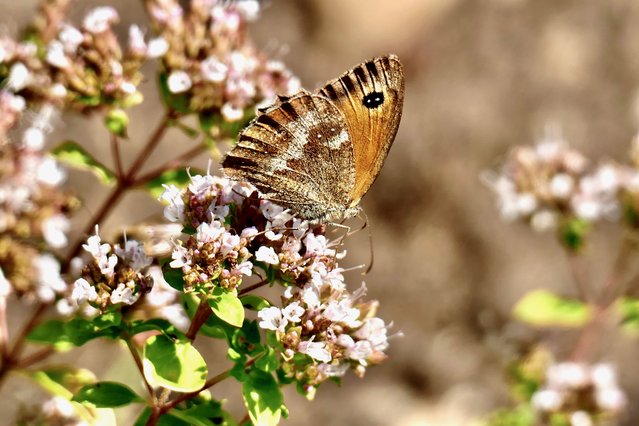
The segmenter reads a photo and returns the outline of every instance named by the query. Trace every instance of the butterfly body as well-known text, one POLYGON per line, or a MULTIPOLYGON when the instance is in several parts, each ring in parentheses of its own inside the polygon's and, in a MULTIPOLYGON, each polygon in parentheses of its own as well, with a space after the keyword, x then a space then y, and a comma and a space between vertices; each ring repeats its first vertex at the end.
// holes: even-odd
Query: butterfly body
POLYGON ((288 208, 298 216, 315 223, 326 222, 338 222, 359 213, 359 202, 377 177, 397 132, 403 104, 404 78, 401 64, 393 54, 363 63, 313 93, 303 90, 288 98, 282 97, 273 105, 263 110, 240 135, 238 143, 223 161, 224 172, 232 179, 249 181, 259 189, 263 197, 288 208))

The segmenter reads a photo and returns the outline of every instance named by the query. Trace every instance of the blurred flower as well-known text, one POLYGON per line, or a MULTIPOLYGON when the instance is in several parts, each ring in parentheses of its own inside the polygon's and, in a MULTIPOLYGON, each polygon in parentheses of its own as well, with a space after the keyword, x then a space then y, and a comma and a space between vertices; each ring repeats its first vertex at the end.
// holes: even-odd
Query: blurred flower
POLYGON ((604 363, 592 365, 574 362, 565 362, 552 365, 547 369, 544 386, 532 395, 531 403, 534 408, 543 415, 551 415, 559 413, 567 415, 570 420, 570 424, 575 426, 599 424, 596 420, 601 417, 608 419, 618 418, 625 411, 627 404, 627 399, 623 391, 618 387, 615 370, 612 365, 604 363))
POLYGON ((292 94, 300 89, 299 81, 289 72, 281 62, 270 60, 260 53, 249 37, 246 23, 257 19, 260 7, 259 2, 253 0, 240 2, 210 1, 190 1, 188 9, 184 10, 176 0, 153 0, 145 2, 156 33, 167 42, 168 48, 162 59, 168 90, 174 94, 181 94, 187 97, 189 109, 193 111, 211 111, 222 114, 226 121, 232 122, 242 120, 248 109, 251 116, 254 106, 273 103, 276 94, 292 94))

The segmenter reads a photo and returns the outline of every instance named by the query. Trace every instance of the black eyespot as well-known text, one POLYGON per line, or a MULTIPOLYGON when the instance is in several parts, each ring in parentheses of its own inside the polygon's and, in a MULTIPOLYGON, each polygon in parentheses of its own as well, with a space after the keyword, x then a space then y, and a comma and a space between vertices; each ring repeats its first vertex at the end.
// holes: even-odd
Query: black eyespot
POLYGON ((383 93, 379 92, 372 92, 364 97, 363 100, 363 105, 368 108, 371 109, 376 108, 381 105, 382 105, 384 101, 384 97, 383 93))

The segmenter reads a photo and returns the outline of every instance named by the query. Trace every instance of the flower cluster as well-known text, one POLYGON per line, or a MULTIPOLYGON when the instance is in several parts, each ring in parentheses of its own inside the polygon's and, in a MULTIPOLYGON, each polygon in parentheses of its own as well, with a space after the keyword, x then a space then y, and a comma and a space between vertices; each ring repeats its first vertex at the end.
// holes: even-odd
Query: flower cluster
POLYGON ((164 55, 168 46, 161 38, 146 42, 140 28, 134 25, 130 29, 128 46, 123 49, 112 27, 120 18, 112 7, 97 7, 85 16, 81 27, 77 28, 71 24, 59 22, 55 36, 50 35, 51 25, 36 25, 36 29, 44 32, 33 34, 33 41, 16 42, 8 38, 0 39, 0 79, 4 78, 6 87, 14 93, 19 94, 30 102, 52 104, 85 112, 104 105, 115 107, 128 107, 141 102, 142 96, 136 87, 142 79, 140 68, 146 58, 164 55))
POLYGON ((614 219, 619 218, 620 206, 619 199, 623 190, 629 189, 639 194, 639 173, 636 169, 607 162, 592 168, 584 155, 568 147, 563 139, 556 137, 547 137, 535 146, 518 146, 512 150, 500 173, 485 173, 485 180, 497 195, 500 213, 507 221, 521 219, 529 222, 534 229, 540 231, 556 228, 563 220, 576 218, 591 223, 605 218, 614 219))
POLYGON ((337 243, 326 238, 324 225, 312 227, 308 222, 296 218, 280 206, 259 198, 256 189, 247 183, 234 183, 226 179, 207 175, 192 176, 190 185, 183 190, 168 185, 162 199, 166 202, 165 217, 171 221, 183 223, 189 235, 186 243, 178 242, 173 252, 170 267, 181 268, 187 291, 195 289, 205 293, 216 285, 232 291, 242 284, 242 277, 254 275, 266 275, 265 282, 282 284, 286 289, 282 298, 282 308, 271 306, 258 311, 259 327, 273 333, 282 346, 282 367, 286 375, 307 387, 309 392, 326 379, 343 375, 351 368, 359 375, 363 374, 367 366, 381 362, 385 358, 384 351, 387 347, 387 324, 375 315, 378 302, 363 302, 364 287, 352 294, 347 291, 342 271, 336 261, 344 254, 337 251, 337 243))
POLYGON ((299 83, 280 61, 269 60, 259 52, 248 35, 247 22, 256 19, 259 12, 259 3, 255 0, 232 2, 213 0, 191 0, 189 10, 184 10, 176 0, 153 0, 145 2, 151 19, 157 33, 168 42, 169 49, 162 59, 166 86, 170 93, 184 97, 190 111, 205 111, 220 112, 227 122, 236 122, 253 113, 249 108, 272 103, 276 94, 292 94, 300 89, 299 83))
MULTIPOLYGON (((153 285, 153 279, 146 273, 153 260, 145 254, 143 245, 133 239, 125 241, 124 246, 102 243, 96 226, 96 235, 88 238, 87 244, 83 245, 84 250, 92 255, 92 260, 82 268, 81 277, 74 282, 73 289, 69 300, 63 299, 60 304, 66 305, 70 310, 87 302, 93 307, 97 308, 104 312, 113 306, 132 305, 144 294, 148 293, 153 285)), ((59 304, 59 310, 64 310, 59 304)))
MULTIPOLYGON (((33 127, 24 132, 21 141, 15 142, 8 139, 4 130, 0 128, 0 273, 3 286, 2 296, 12 291, 20 297, 48 302, 52 301, 58 293, 65 291, 67 287, 60 275, 60 265, 54 256, 45 252, 64 247, 67 243, 67 233, 70 227, 69 216, 77 206, 77 200, 59 188, 66 178, 66 173, 53 158, 43 153, 44 135, 36 129, 47 126, 50 111, 44 107, 35 119, 33 127)), ((15 124, 21 113, 20 106, 25 104, 19 97, 6 91, 0 91, 0 112, 13 112, 0 120, 5 120, 0 126, 9 128, 15 124)))
POLYGON ((627 402, 625 394, 618 386, 615 369, 610 365, 603 363, 593 365, 571 362, 565 362, 550 366, 546 372, 545 385, 532 396, 532 406, 544 416, 563 415, 569 419, 572 426, 593 425, 598 420, 618 418, 625 410, 627 402))

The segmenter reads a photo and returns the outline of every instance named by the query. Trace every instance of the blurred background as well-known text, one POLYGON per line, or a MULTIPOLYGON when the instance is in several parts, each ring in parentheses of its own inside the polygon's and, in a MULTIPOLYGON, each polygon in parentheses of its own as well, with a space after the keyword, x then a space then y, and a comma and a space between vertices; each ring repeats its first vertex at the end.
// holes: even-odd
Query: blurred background
MULTIPOLYGON (((577 337, 569 331, 535 331, 510 319, 511 306, 526 292, 537 287, 550 288, 565 296, 575 295, 563 253, 551 235, 535 234, 523 225, 505 224, 499 219, 492 195, 479 179, 482 170, 495 168, 513 144, 532 143, 549 123, 560 125, 568 141, 593 159, 608 158, 624 161, 639 123, 639 2, 632 0, 601 1, 597 0, 283 0, 264 3, 262 18, 253 26, 253 36, 266 52, 283 60, 310 90, 368 58, 387 53, 397 53, 406 68, 406 88, 403 118, 395 143, 378 179, 362 203, 372 225, 374 268, 365 278, 356 270, 347 276, 351 289, 366 281, 370 298, 381 301, 380 315, 405 336, 391 340, 390 359, 368 372, 364 380, 348 375, 340 389, 329 382, 322 386, 311 404, 290 389, 285 390, 292 425, 473 425, 491 411, 510 402, 504 367, 527 345, 543 337, 560 360, 577 337)), ((631 408, 624 425, 639 425, 639 380, 637 341, 608 332, 595 360, 616 362, 631 408)), ((88 367, 104 380, 130 378, 137 374, 129 356, 104 343, 93 343, 55 360, 88 367)), ((100 122, 65 115, 49 142, 73 139, 92 144, 96 158, 109 158, 108 134, 100 122)), ((127 150, 133 153, 161 115, 153 77, 145 83, 146 102, 134 109, 127 150)), ((602 283, 615 251, 616 226, 602 226, 588 249, 588 274, 595 286, 602 283)), ((102 228, 105 236, 116 231, 114 224, 139 222, 160 213, 162 208, 145 194, 130 194, 102 228)), ((123 36, 130 24, 146 22, 142 2, 127 0, 77 1, 70 18, 76 22, 92 7, 108 3, 119 9, 123 36)), ((3 32, 13 33, 30 20, 38 2, 1 0, 3 32)), ((91 213, 92 203, 105 196, 96 182, 80 173, 72 173, 72 185, 78 188, 85 205, 76 218, 78 233, 91 213)), ((370 250, 366 231, 350 238, 344 267, 370 262, 370 250)), ((34 402, 33 386, 14 376, 10 389, 16 390, 0 404, 5 408, 34 402)), ((150 167, 188 140, 175 131, 151 160, 150 167)), ((230 397, 229 406, 242 410, 239 390, 224 384, 213 390, 213 395, 230 397)), ((224 355, 214 342, 200 342, 209 359, 219 359, 221 370, 225 368, 224 355)), ((122 424, 129 424, 134 413, 123 413, 122 424)), ((204 155, 194 163, 206 168, 204 155)))

